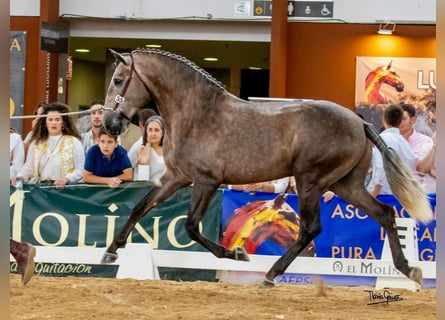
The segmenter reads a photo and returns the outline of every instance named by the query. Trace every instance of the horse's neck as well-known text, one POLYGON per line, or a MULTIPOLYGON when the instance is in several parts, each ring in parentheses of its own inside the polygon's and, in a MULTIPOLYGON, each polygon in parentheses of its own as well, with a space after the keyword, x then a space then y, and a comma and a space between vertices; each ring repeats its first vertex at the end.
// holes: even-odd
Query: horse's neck
POLYGON ((367 81, 365 88, 365 96, 367 97, 367 101, 373 103, 383 103, 387 100, 386 99, 382 93, 380 91, 381 86, 383 82, 382 83, 382 78, 377 76, 374 76, 371 80, 367 81))
POLYGON ((379 76, 379 74, 377 73, 375 73, 368 77, 368 78, 365 85, 366 88, 373 88, 380 89, 381 86, 383 82, 383 77, 379 76))

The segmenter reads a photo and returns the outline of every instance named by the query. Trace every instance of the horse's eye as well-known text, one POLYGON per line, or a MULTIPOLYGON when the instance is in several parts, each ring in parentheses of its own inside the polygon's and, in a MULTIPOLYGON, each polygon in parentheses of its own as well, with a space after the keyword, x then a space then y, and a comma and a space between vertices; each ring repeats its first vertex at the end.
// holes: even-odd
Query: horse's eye
POLYGON ((123 80, 122 79, 114 78, 113 81, 115 86, 120 86, 118 85, 122 84, 123 80))

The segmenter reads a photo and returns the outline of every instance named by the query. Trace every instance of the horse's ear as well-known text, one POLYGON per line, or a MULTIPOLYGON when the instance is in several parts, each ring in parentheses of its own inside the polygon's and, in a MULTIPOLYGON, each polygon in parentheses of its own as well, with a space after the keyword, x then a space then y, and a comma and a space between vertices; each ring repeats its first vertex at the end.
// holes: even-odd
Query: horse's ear
POLYGON ((126 66, 127 62, 127 61, 123 55, 116 51, 110 48, 107 50, 109 50, 112 55, 113 55, 116 60, 116 62, 121 62, 125 64, 126 66))

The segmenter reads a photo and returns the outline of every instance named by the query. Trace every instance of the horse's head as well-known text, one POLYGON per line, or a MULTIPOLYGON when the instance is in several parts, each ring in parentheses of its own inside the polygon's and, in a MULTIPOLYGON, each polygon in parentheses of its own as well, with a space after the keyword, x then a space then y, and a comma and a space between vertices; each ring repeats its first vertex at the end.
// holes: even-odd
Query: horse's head
POLYGON ((381 69, 378 75, 380 77, 381 81, 395 88, 398 92, 402 92, 404 89, 404 84, 400 77, 392 67, 392 65, 391 67, 392 61, 388 64, 388 65, 381 69))
POLYGON ((138 72, 132 53, 121 54, 111 49, 109 50, 115 58, 115 69, 109 85, 105 102, 105 108, 106 112, 104 118, 104 125, 107 130, 114 134, 119 134, 123 132, 137 110, 149 99, 150 95, 147 86, 138 72))
POLYGON ((385 96, 380 92, 380 88, 382 84, 387 84, 395 88, 398 92, 402 92, 404 89, 404 84, 399 75, 395 71, 392 67, 392 61, 387 65, 379 66, 370 72, 367 76, 365 80, 365 91, 366 101, 371 104, 387 103, 385 96))

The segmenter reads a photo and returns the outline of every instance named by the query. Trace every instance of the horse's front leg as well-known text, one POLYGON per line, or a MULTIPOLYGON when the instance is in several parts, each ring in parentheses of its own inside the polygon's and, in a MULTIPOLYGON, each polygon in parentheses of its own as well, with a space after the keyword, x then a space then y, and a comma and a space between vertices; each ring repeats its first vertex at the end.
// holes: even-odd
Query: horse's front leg
POLYGON ((211 252, 218 258, 228 258, 236 260, 249 261, 248 255, 243 247, 236 247, 232 250, 229 250, 218 244, 213 242, 202 235, 199 230, 199 224, 205 214, 209 204, 219 185, 199 184, 195 183, 193 190, 191 202, 186 224, 186 230, 191 239, 201 244, 211 252))
MULTIPOLYGON (((320 213, 320 200, 321 192, 315 191, 315 190, 307 194, 302 191, 299 195, 300 221, 300 228, 297 241, 289 247, 287 251, 277 260, 266 274, 263 282, 260 286, 264 287, 270 287, 274 286, 274 278, 283 274, 288 267, 301 253, 314 238, 321 232, 320 213)), ((298 190, 304 190, 304 188, 297 187, 298 190)))
POLYGON ((106 250, 102 258, 101 263, 113 263, 118 259, 117 249, 124 246, 130 233, 134 228, 137 222, 153 208, 160 204, 167 198, 179 189, 184 187, 190 185, 190 181, 181 176, 176 176, 173 178, 168 180, 160 187, 156 187, 142 198, 133 209, 131 214, 123 227, 119 233, 114 239, 110 246, 106 250))

